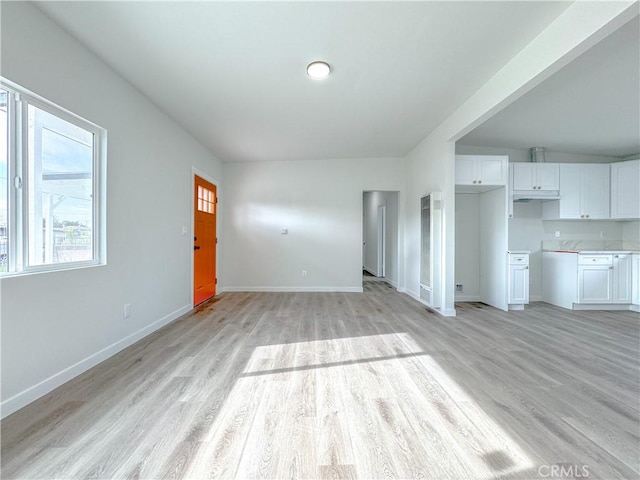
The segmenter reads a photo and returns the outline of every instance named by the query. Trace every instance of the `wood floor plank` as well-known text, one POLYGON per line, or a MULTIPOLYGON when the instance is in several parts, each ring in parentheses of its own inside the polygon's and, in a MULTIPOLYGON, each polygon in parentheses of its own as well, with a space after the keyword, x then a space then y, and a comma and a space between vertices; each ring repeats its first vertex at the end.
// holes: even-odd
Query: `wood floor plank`
POLYGON ((458 304, 456 318, 442 318, 378 279, 365 278, 363 293, 290 293, 244 292, 223 294, 1 421, 1 478, 345 478, 520 479, 541 478, 540 470, 555 465, 586 466, 592 479, 636 478, 640 477, 640 314, 629 312, 572 312, 542 303, 532 303, 521 312, 503 312, 479 303, 458 304))

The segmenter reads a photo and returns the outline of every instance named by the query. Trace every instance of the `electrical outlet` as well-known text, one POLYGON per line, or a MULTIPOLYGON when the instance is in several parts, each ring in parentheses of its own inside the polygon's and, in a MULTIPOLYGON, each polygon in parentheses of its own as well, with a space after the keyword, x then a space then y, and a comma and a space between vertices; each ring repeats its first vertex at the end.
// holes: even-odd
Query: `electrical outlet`
POLYGON ((605 236, 605 235, 604 231, 600 231, 600 237, 602 240, 605 236))
POLYGON ((123 309, 123 318, 125 319, 130 317, 131 313, 131 308, 130 304, 124 304, 123 309))
POLYGON ((302 277, 307 277, 307 272, 306 270, 302 270, 302 277))
POLYGON ((555 236, 556 238, 560 238, 560 231, 555 231, 555 236))
POLYGON ((461 293, 463 292, 463 285, 461 284, 456 284, 456 292, 461 293))

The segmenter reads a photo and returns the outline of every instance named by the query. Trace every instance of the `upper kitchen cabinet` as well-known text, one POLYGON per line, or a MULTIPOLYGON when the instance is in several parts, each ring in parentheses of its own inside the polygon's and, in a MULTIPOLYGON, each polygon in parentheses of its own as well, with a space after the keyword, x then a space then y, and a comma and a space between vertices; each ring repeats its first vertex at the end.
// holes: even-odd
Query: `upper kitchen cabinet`
POLYGON ((503 186, 507 184, 508 156, 494 155, 456 155, 455 175, 456 185, 498 186, 503 186))
POLYGON ((560 164, 560 200, 543 203, 543 218, 547 220, 560 219, 609 219, 609 207, 610 187, 609 164, 560 164))
POLYGON ((523 163, 517 162, 512 164, 512 189, 515 195, 521 192, 548 192, 552 191, 557 193, 559 189, 559 164, 545 163, 523 163))
POLYGON ((610 164, 611 182, 611 219, 636 219, 640 218, 640 159, 610 164))

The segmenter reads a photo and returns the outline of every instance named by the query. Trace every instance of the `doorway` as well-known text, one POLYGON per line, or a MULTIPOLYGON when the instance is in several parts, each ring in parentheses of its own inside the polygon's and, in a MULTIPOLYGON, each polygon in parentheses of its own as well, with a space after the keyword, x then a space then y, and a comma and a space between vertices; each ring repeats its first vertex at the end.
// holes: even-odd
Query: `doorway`
POLYGON ((216 254, 217 236, 216 229, 217 207, 217 186, 194 174, 194 235, 193 254, 194 276, 193 302, 195 306, 213 297, 216 293, 216 254))
POLYGON ((364 191, 363 196, 363 225, 362 256, 363 274, 370 280, 376 279, 384 281, 397 288, 399 275, 399 191, 364 191))

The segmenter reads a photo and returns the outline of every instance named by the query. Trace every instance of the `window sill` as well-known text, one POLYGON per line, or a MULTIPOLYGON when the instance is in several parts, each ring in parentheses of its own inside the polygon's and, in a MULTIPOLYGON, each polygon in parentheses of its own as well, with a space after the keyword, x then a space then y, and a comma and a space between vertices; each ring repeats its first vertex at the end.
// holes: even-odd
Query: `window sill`
POLYGON ((0 280, 4 279, 50 273, 63 272, 74 270, 80 270, 98 267, 106 266, 106 262, 77 262, 77 263, 62 265, 53 265, 41 267, 32 267, 27 270, 16 272, 0 272, 0 280))

